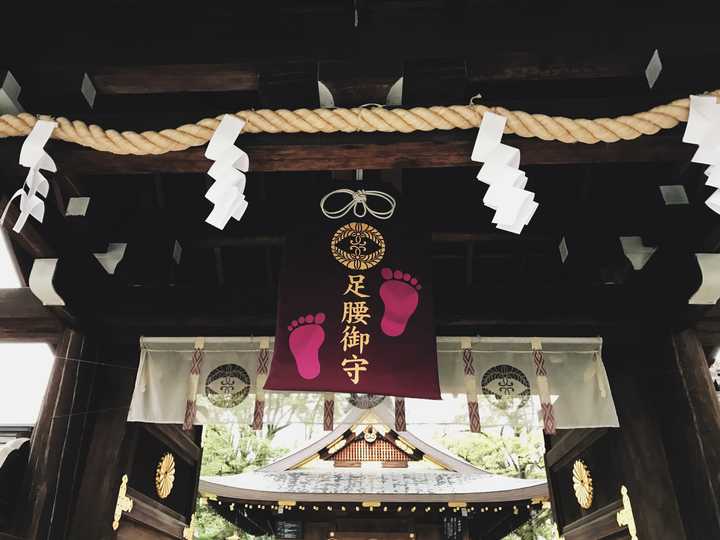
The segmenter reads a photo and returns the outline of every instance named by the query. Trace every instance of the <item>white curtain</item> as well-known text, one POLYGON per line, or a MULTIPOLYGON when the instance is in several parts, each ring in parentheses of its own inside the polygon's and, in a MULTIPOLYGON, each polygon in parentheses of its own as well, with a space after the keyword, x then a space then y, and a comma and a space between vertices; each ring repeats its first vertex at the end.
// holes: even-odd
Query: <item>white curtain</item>
MULTIPOLYGON (((515 424, 542 427, 539 391, 530 338, 440 338, 438 342, 438 361, 443 401, 406 399, 407 425, 436 424, 469 424, 467 401, 477 392, 480 423, 484 427, 515 424), (468 344, 472 360, 473 376, 468 375, 466 361, 468 344)), ((602 341, 598 338, 542 338, 540 341, 557 428, 617 427, 618 422, 610 389, 601 357, 602 341)), ((197 396, 196 424, 223 423, 252 423, 255 398, 257 363, 261 343, 268 338, 205 338, 197 396)), ((188 395, 188 380, 196 338, 142 338, 141 359, 128 420, 161 423, 183 423, 188 395)), ((293 422, 322 425, 323 395, 316 393, 265 392, 264 424, 276 425, 293 422)), ((336 394, 335 399, 336 423, 355 406, 372 407, 373 397, 336 394)), ((274 341, 270 339, 270 359, 274 341)))
MULTIPOLYGON (((532 338, 453 338, 439 337, 438 344, 440 383, 444 402, 453 402, 452 409, 445 405, 433 408, 427 405, 428 400, 406 399, 408 425, 427 423, 468 423, 467 388, 463 350, 469 339, 480 420, 483 427, 518 424, 543 428, 538 384, 532 349, 532 338)), ((602 360, 602 340, 598 338, 541 338, 540 340, 557 429, 608 427, 615 427, 619 425, 609 384, 602 360)))

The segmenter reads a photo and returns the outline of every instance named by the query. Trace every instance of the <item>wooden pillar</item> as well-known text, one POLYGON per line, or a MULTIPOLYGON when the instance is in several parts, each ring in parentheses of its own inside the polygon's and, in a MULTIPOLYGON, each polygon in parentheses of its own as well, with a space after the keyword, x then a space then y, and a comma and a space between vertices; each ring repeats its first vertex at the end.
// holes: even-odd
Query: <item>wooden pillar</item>
POLYGON ((705 354, 694 330, 687 330, 673 334, 664 344, 656 362, 652 363, 648 379, 653 395, 675 493, 686 532, 688 538, 720 538, 720 404, 714 391, 705 354))
POLYGON ((65 330, 56 349, 56 358, 40 414, 33 435, 29 462, 22 488, 15 534, 26 539, 59 540, 100 540, 113 538, 112 521, 121 475, 128 411, 134 385, 139 354, 137 345, 119 346, 90 339, 75 330, 65 330))
POLYGON ((129 447, 125 444, 129 426, 127 418, 135 381, 139 356, 139 348, 137 344, 122 346, 104 342, 98 345, 96 375, 91 412, 88 416, 88 423, 92 425, 91 445, 84 462, 84 470, 74 502, 75 507, 66 538, 73 540, 108 540, 116 537, 112 527, 113 516, 122 475, 129 474, 127 466, 129 447))
POLYGON ((646 360, 652 357, 652 343, 647 346, 608 343, 604 348, 603 356, 621 428, 561 430, 556 436, 546 438, 547 451, 545 458, 555 519, 563 536, 568 540, 621 537, 627 530, 617 524, 616 514, 622 508, 621 485, 628 488, 639 538, 670 538, 677 540, 694 537, 686 535, 674 492, 675 488, 669 469, 657 411, 648 392, 648 375, 651 369, 646 360), (573 485, 573 468, 580 459, 589 470, 593 480, 593 499, 588 509, 582 508, 576 498, 573 485))
POLYGON ((56 357, 39 417, 33 432, 29 462, 22 488, 17 520, 15 528, 19 536, 30 539, 65 539, 74 495, 77 491, 87 449, 87 414, 95 378, 95 365, 81 361, 89 352, 85 336, 73 330, 65 330, 56 348, 56 357))
MULTIPOLYGON (((608 360, 607 371, 621 429, 610 429, 614 442, 609 448, 617 449, 617 455, 607 455, 608 462, 618 461, 618 484, 612 489, 620 503, 620 485, 625 485, 629 491, 639 538, 671 538, 679 540, 694 538, 684 533, 679 507, 674 496, 674 487, 668 467, 660 426, 661 421, 648 395, 647 376, 649 369, 645 361, 646 346, 625 346, 607 347, 603 356, 608 360)), ((611 521, 616 523, 616 515, 614 510, 611 515, 611 521)))

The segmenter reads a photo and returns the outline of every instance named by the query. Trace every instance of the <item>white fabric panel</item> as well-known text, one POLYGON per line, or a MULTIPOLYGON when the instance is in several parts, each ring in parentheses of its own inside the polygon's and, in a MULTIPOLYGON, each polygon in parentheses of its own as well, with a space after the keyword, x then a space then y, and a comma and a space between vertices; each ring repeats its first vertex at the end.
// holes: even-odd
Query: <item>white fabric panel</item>
MULTIPOLYGON (((619 425, 605 370, 601 360, 601 340, 597 338, 546 338, 541 340, 548 385, 558 429, 601 427, 615 427, 619 425)), ((482 426, 515 425, 542 427, 539 391, 531 347, 531 338, 470 338, 481 422, 482 426), (505 396, 499 401, 495 395, 505 396)), ((251 423, 255 394, 257 356, 262 338, 206 338, 198 388, 196 424, 217 423, 251 423), (215 406, 212 391, 221 393, 230 387, 229 408, 215 406), (248 385, 238 378, 239 369, 247 375, 248 385), (220 366, 234 366, 226 374, 220 366), (222 377, 208 377, 214 372, 222 377), (227 385, 225 374, 232 378, 227 385)), ((187 386, 195 338, 144 338, 141 344, 141 360, 128 421, 182 423, 185 414, 187 386)), ((467 424, 466 384, 461 343, 469 338, 438 338, 439 373, 443 400, 439 402, 430 400, 406 399, 407 426, 426 424, 467 424)), ((322 394, 266 392, 266 423, 274 419, 281 423, 293 422, 322 424, 322 394)), ((342 415, 355 405, 366 407, 373 402, 363 397, 353 400, 346 394, 335 394, 336 415, 342 415)), ((270 359, 274 342, 270 339, 270 359)))
MULTIPOLYGON (((541 340, 548 385, 558 429, 604 427, 615 427, 619 425, 606 373, 601 358, 601 338, 546 338, 541 340)), ((481 421, 482 426, 528 423, 542 428, 538 383, 531 347, 532 338, 472 338, 471 344, 481 421), (530 395, 529 399, 517 398, 500 401, 490 392, 503 393, 502 383, 510 396, 520 393, 526 380, 530 395), (522 374, 523 381, 513 380, 514 369, 522 374)), ((460 338, 437 338, 441 388, 445 398, 465 392, 464 369, 460 338)), ((423 422, 413 411, 419 409, 425 411, 428 407, 415 407, 421 400, 407 400, 408 425, 423 422)), ((467 421, 467 412, 458 408, 459 419, 467 421)))
MULTIPOLYGON (((197 402, 196 424, 250 422, 254 403, 257 358, 259 349, 259 340, 235 340, 206 338, 203 352, 204 358, 200 368, 197 402), (208 375, 222 366, 238 366, 242 371, 236 370, 229 374, 247 376, 248 385, 243 384, 242 377, 233 379, 237 404, 229 408, 214 406, 208 397, 208 387, 218 389, 223 383, 223 377, 208 385, 208 375), (247 385, 247 393, 243 392, 247 385)), ((148 339, 144 338, 141 344, 141 359, 128 420, 133 421, 164 423, 183 423, 187 398, 187 391, 195 340, 148 339)))

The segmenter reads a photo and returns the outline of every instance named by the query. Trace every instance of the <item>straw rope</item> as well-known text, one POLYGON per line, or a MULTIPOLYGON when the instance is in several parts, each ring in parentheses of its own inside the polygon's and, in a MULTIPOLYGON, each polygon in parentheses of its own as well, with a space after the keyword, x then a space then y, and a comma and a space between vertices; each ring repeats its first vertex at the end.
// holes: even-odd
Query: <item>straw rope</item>
MULTIPOLYGON (((664 129, 670 129, 687 120, 689 109, 689 99, 685 98, 638 113, 612 118, 578 119, 508 110, 501 107, 488 107, 480 105, 417 107, 409 109, 396 108, 390 109, 378 106, 353 108, 278 110, 244 110, 234 114, 246 121, 244 133, 300 133, 409 132, 477 128, 485 112, 490 111, 507 117, 506 132, 528 138, 535 137, 549 141, 591 144, 635 139, 643 135, 653 135, 664 129)), ((201 119, 195 124, 187 124, 174 129, 141 132, 111 130, 62 117, 52 118, 59 124, 53 134, 53 138, 116 154, 150 155, 182 150, 207 143, 220 122, 221 117, 201 119)), ((36 116, 26 113, 0 116, 0 138, 28 135, 37 119, 52 119, 47 116, 36 116)), ((714 90, 711 95, 720 96, 720 90, 714 90)))

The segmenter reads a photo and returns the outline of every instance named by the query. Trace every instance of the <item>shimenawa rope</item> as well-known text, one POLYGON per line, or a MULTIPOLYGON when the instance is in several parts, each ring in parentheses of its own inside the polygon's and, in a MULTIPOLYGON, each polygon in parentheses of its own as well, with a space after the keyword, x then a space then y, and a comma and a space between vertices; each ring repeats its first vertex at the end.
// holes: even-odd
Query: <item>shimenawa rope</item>
MULTIPOLYGON (((602 142, 610 143, 654 134, 687 121, 689 109, 689 97, 634 114, 612 118, 578 119, 508 110, 502 107, 489 107, 474 104, 466 105, 401 108, 368 107, 324 109, 270 110, 243 110, 234 114, 247 122, 243 133, 300 133, 409 132, 478 128, 484 112, 489 111, 508 117, 505 132, 527 138, 534 137, 549 141, 591 144, 602 142)), ((116 154, 150 155, 182 150, 207 143, 220 122, 221 116, 205 119, 173 129, 140 132, 111 130, 62 117, 51 118, 59 124, 53 133, 53 138, 116 154)), ((52 119, 21 112, 19 115, 0 115, 0 138, 28 135, 38 119, 52 119)), ((720 90, 714 90, 711 95, 720 96, 720 90)))

